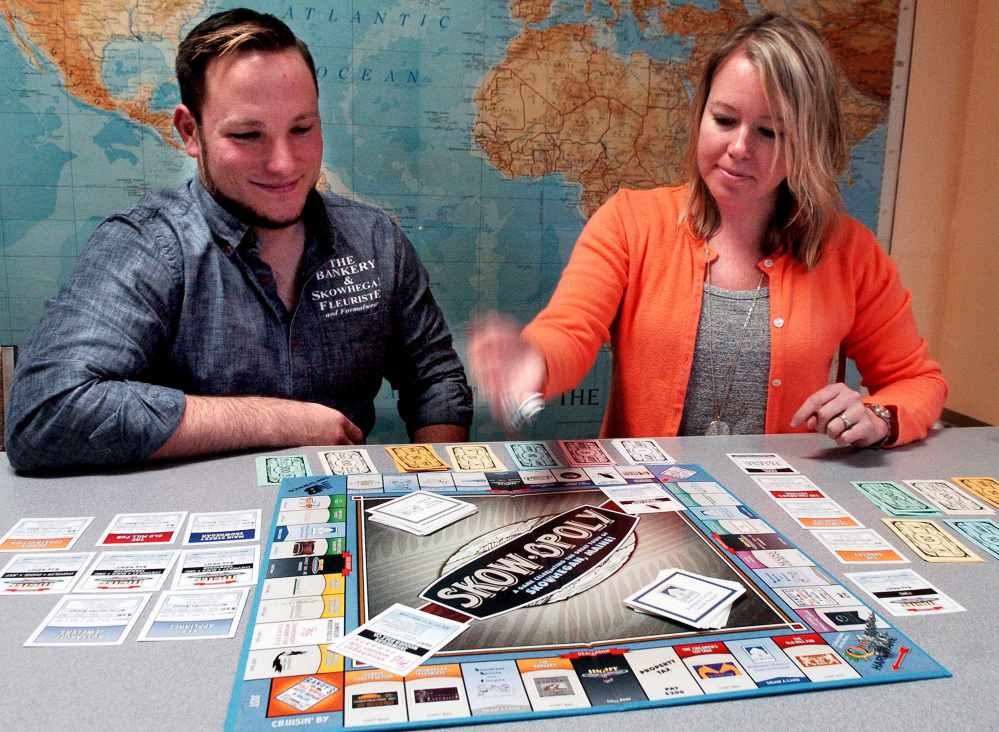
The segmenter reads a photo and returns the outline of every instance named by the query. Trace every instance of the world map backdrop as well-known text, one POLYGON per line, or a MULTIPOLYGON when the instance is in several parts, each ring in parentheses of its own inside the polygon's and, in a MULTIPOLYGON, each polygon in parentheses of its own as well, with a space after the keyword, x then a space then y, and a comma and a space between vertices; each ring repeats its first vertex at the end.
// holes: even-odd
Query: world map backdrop
MULTIPOLYGON (((177 186, 196 172, 170 124, 180 94, 173 71, 177 44, 195 24, 215 11, 243 5, 281 17, 310 47, 318 68, 325 151, 321 187, 383 208, 398 221, 422 257, 463 359, 467 323, 478 314, 497 309, 527 321, 547 302, 586 219, 619 188, 642 188, 681 183, 689 98, 701 61, 727 29, 760 10, 790 11, 819 27, 839 64, 853 159, 842 187, 850 213, 874 230, 877 225, 898 19, 898 0, 801 0, 797 2, 706 0, 337 0, 218 2, 210 0, 0 0, 5 28, 0 35, 0 343, 20 345, 103 217, 131 204, 149 188, 177 186)), ((596 436, 607 396, 611 357, 605 349, 581 387, 550 404, 529 433, 550 438, 596 436)), ((371 442, 407 441, 387 384, 376 404, 379 416, 371 442)), ((478 410, 472 439, 499 439, 502 433, 484 408, 478 410)))

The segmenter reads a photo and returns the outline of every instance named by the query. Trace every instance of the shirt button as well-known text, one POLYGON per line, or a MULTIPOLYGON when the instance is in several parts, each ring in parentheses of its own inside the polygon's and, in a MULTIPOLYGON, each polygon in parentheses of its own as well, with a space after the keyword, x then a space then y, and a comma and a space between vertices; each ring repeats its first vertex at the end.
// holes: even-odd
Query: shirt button
POLYGON ((771 383, 774 387, 778 387, 781 386, 782 382, 780 379, 773 379, 771 383))
POLYGON ((780 328, 784 325, 784 320, 781 318, 778 318, 774 319, 773 323, 775 327, 780 328))
POLYGON ((261 282, 266 285, 267 283, 268 285, 270 281, 270 277, 266 275, 262 275, 264 276, 261 276, 261 282))
POLYGON ((291 343, 291 344, 293 347, 297 347, 299 344, 299 342, 297 338, 292 338, 291 343))
POLYGON ((232 247, 229 245, 225 245, 224 250, 224 251, 226 254, 230 254, 232 250, 232 247))
POLYGON ((774 261, 773 260, 769 258, 764 261, 764 265, 765 267, 770 268, 774 265, 774 261))

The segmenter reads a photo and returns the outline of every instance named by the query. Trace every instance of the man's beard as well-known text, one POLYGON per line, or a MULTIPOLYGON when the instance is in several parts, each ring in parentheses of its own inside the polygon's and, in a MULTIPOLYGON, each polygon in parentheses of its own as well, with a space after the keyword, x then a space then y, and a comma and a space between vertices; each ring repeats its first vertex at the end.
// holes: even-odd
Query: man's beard
MULTIPOLYGON (((304 207, 294 216, 282 220, 273 219, 249 206, 226 195, 215 182, 210 170, 208 155, 203 152, 201 169, 205 188, 215 201, 228 212, 250 227, 272 230, 280 230, 291 226, 299 222, 303 218, 304 207)), ((202 151, 207 150, 199 129, 198 133, 202 151)))

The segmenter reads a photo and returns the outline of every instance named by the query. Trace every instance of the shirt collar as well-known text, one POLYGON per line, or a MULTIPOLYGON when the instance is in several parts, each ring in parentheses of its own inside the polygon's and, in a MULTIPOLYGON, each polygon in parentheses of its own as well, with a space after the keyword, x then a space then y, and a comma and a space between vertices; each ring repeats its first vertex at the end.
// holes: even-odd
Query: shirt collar
MULTIPOLYGON (((221 206, 207 190, 198 175, 191 180, 193 194, 201 209, 216 242, 223 250, 227 256, 232 256, 241 245, 249 239, 250 226, 221 206)), ((314 244, 321 250, 333 250, 338 239, 338 235, 327 215, 321 197, 314 189, 307 198, 304 214, 306 222, 307 248, 314 244)), ((316 252, 320 257, 323 252, 316 252)))
POLYGON ((249 230, 248 225, 222 207, 206 189, 201 181, 199 176, 195 176, 190 183, 194 197, 202 211, 211 232, 216 242, 228 256, 232 256, 246 237, 249 230))

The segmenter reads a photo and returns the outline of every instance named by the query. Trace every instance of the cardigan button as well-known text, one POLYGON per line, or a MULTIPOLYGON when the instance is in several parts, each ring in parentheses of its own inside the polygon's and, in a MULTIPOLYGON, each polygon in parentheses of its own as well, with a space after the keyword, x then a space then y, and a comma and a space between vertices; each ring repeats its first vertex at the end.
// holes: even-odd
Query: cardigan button
POLYGON ((771 383, 774 387, 778 387, 781 386, 782 382, 780 379, 773 379, 771 383))
POLYGON ((775 327, 780 328, 784 325, 784 320, 781 318, 778 318, 774 319, 773 323, 775 327))
POLYGON ((767 258, 764 262, 764 266, 768 268, 772 268, 774 264, 774 260, 767 258))

